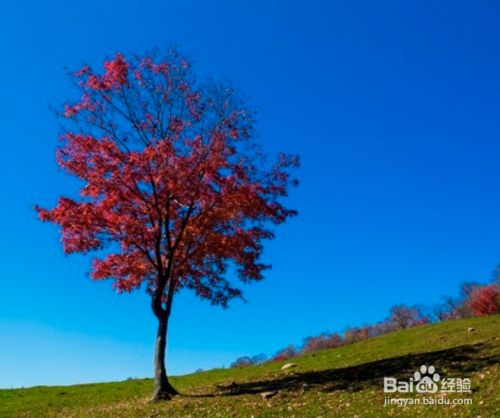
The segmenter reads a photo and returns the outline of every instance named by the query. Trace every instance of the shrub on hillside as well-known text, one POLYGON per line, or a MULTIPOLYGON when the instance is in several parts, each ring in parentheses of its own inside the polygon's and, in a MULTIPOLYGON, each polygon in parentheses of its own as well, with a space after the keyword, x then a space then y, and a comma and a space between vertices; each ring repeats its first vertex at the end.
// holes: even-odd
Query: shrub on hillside
POLYGON ((398 305, 391 308, 390 312, 389 323, 393 324, 396 329, 404 329, 415 326, 425 324, 430 322, 429 317, 423 314, 420 308, 414 307, 409 307, 405 305, 398 305))
POLYGON ((294 345, 290 345, 285 348, 277 352, 271 359, 271 361, 282 361, 287 360, 294 357, 298 355, 300 353, 292 346, 294 345))
POLYGON ((382 322, 376 323, 375 325, 371 326, 371 334, 372 336, 376 336, 386 334, 392 332, 396 330, 396 327, 392 322, 388 321, 384 321, 382 322))
POLYGON ((344 333, 344 340, 345 344, 350 344, 367 339, 370 335, 370 327, 366 326, 362 327, 358 327, 348 328, 344 333))
POLYGON ((301 352, 306 353, 314 352, 319 350, 338 347, 343 344, 343 339, 340 335, 336 333, 330 334, 325 333, 318 336, 307 337, 304 341, 301 352))
POLYGON ((234 368, 243 367, 247 366, 252 365, 260 364, 266 361, 267 358, 265 354, 261 353, 259 354, 251 357, 247 356, 238 357, 232 364, 231 362, 230 368, 234 368))
POLYGON ((475 288, 470 294, 465 304, 473 313, 476 316, 485 316, 500 313, 500 286, 494 284, 481 286, 475 288))
MULTIPOLYGON (((447 297, 442 305, 439 305, 436 309, 436 316, 439 321, 443 321, 455 319, 462 319, 477 316, 483 316, 478 314, 478 312, 488 312, 481 308, 477 305, 481 303, 478 301, 488 295, 484 295, 480 299, 481 292, 477 293, 477 291, 486 286, 484 286, 474 282, 463 282, 460 287, 460 294, 458 298, 447 297), (478 300, 471 305, 471 299, 475 299, 478 300), (472 305, 476 306, 476 311, 472 310, 472 305)), ((491 300, 490 302, 490 311, 491 309, 491 300)))
POLYGON ((235 368, 244 367, 252 364, 251 358, 248 356, 241 356, 243 357, 238 357, 234 362, 230 364, 230 368, 235 368))

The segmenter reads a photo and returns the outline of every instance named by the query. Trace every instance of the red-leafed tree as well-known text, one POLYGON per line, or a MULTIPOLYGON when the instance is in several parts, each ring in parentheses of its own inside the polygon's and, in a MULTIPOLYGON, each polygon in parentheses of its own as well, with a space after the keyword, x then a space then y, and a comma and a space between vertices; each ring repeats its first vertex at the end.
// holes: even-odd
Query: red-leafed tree
POLYGON ((249 111, 231 88, 215 83, 200 84, 194 80, 188 61, 174 50, 162 55, 157 52, 140 57, 118 54, 104 64, 104 70, 97 72, 87 65, 72 75, 82 95, 78 101, 65 105, 62 141, 57 151, 57 162, 62 168, 83 181, 79 198, 61 197, 56 207, 48 210, 36 206, 40 219, 60 225, 64 252, 71 253, 99 250, 99 256, 93 259, 91 277, 95 280, 112 279, 118 292, 144 288, 151 296, 151 306, 158 323, 154 362, 155 384, 153 399, 167 399, 178 392, 169 384, 165 366, 167 328, 174 295, 183 288, 190 288, 200 297, 225 307, 230 299, 243 296, 229 272, 245 283, 261 279, 267 266, 258 261, 263 250, 262 241, 273 237, 270 225, 282 223, 296 212, 283 206, 281 199, 294 181, 290 176, 290 169, 298 164, 297 157, 281 154, 274 165, 267 166, 253 136, 253 112, 249 111))
POLYGON ((496 284, 492 284, 484 286, 476 286, 470 293, 468 298, 464 304, 472 311, 475 316, 483 316, 492 315, 500 313, 500 286, 496 284))

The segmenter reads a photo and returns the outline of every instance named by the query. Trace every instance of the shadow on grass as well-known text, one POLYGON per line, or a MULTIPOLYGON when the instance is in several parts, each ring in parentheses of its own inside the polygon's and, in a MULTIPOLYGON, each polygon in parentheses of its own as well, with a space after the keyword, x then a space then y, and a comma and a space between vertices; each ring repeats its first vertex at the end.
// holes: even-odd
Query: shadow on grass
POLYGON ((422 365, 433 365, 440 374, 449 377, 467 377, 470 373, 499 362, 500 356, 488 354, 485 344, 475 344, 444 350, 426 353, 410 354, 394 358, 386 359, 344 368, 288 374, 274 379, 251 382, 239 383, 234 382, 225 386, 219 385, 217 393, 204 395, 190 395, 196 397, 229 396, 247 394, 254 394, 267 391, 288 390, 318 390, 329 392, 338 390, 359 391, 372 386, 381 387, 384 376, 390 376, 402 379, 408 379, 422 365))

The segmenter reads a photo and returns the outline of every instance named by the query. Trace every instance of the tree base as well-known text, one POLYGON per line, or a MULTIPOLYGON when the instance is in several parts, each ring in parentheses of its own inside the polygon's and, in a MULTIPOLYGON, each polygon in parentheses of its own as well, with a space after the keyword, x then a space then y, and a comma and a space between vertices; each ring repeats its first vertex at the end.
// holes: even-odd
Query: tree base
POLYGON ((158 402, 163 401, 171 400, 171 396, 168 393, 159 391, 155 391, 149 400, 150 403, 158 402))
POLYGON ((179 396, 180 394, 176 389, 167 382, 167 389, 166 387, 167 393, 171 396, 179 396))
POLYGON ((173 387, 172 387, 168 381, 167 382, 161 385, 162 386, 155 387, 155 389, 149 401, 154 402, 166 400, 170 400, 172 397, 180 395, 178 391, 173 387))

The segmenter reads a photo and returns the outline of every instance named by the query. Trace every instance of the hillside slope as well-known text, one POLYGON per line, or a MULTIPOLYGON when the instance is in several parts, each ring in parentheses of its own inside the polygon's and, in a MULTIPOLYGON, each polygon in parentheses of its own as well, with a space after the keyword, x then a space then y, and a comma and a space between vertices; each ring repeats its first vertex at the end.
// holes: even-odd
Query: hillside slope
POLYGON ((292 360, 297 366, 282 371, 283 361, 238 369, 218 369, 174 378, 173 383, 183 395, 170 401, 154 404, 146 403, 152 388, 151 379, 133 380, 124 382, 54 387, 40 387, 0 391, 0 417, 204 417, 383 417, 387 416, 410 417, 489 417, 500 416, 500 315, 490 317, 451 321, 433 325, 426 325, 385 335, 351 345, 302 356, 292 360), (470 378, 472 382, 472 394, 448 394, 447 399, 470 397, 473 405, 438 405, 384 406, 383 376, 392 376, 406 380, 424 364, 433 365, 442 377, 470 378), (262 392, 272 392, 270 399, 263 399, 262 392))

